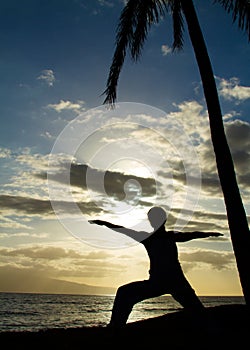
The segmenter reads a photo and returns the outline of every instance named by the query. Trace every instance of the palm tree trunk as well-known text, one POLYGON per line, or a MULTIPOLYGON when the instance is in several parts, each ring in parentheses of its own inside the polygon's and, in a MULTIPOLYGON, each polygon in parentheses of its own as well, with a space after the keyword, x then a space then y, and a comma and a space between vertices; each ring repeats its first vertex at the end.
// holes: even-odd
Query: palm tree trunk
POLYGON ((223 192, 225 202, 230 233, 238 270, 241 284, 246 304, 250 306, 250 234, 246 215, 237 182, 232 158, 225 134, 219 99, 213 72, 206 46, 192 0, 181 0, 182 9, 188 26, 188 30, 195 54, 199 69, 203 85, 204 94, 206 100, 209 118, 211 135, 221 187, 223 192))

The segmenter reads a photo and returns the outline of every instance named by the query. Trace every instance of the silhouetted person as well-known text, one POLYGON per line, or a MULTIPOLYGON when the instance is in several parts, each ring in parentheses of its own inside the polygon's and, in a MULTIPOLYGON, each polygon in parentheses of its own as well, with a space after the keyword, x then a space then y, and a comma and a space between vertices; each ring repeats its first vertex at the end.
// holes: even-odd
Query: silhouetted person
POLYGON ((148 213, 148 218, 151 225, 154 229, 152 233, 131 230, 124 227, 100 220, 94 220, 89 222, 100 225, 104 225, 113 230, 127 235, 143 244, 147 251, 150 261, 149 280, 136 281, 122 286, 118 288, 114 302, 110 324, 117 329, 125 325, 132 309, 135 304, 146 299, 156 297, 165 294, 169 294, 186 309, 198 314, 205 308, 184 275, 178 257, 176 242, 185 242, 193 239, 204 238, 211 236, 220 236, 223 234, 211 232, 201 233, 203 232, 178 232, 165 230, 165 224, 167 220, 165 211, 160 207, 152 207, 148 213))

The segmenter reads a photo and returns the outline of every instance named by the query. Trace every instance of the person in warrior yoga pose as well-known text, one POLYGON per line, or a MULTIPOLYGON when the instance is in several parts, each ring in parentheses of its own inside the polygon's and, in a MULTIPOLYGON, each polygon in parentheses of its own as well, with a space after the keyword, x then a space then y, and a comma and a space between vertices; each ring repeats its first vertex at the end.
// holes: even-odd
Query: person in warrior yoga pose
POLYGON ((186 232, 166 231, 165 226, 167 219, 165 210, 161 207, 153 207, 148 212, 148 218, 154 232, 136 231, 101 220, 91 220, 90 223, 100 225, 104 225, 113 230, 126 235, 143 244, 148 254, 150 261, 149 279, 145 280, 132 282, 119 287, 117 291, 113 306, 111 318, 109 326, 116 328, 124 327, 135 304, 146 299, 156 297, 165 294, 169 294, 186 309, 198 315, 204 309, 203 305, 183 273, 179 260, 176 242, 185 242, 194 239, 204 238, 212 236, 217 237, 223 235, 215 232, 186 232))

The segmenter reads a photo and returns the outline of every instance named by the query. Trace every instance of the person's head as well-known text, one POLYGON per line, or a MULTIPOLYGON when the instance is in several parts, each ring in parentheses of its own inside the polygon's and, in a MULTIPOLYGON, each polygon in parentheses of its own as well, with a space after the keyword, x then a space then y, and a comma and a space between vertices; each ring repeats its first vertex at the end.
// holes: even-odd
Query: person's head
POLYGON ((154 229, 156 229, 164 225, 167 219, 167 216, 165 211, 163 208, 155 206, 156 207, 152 207, 148 212, 148 218, 151 225, 154 229))

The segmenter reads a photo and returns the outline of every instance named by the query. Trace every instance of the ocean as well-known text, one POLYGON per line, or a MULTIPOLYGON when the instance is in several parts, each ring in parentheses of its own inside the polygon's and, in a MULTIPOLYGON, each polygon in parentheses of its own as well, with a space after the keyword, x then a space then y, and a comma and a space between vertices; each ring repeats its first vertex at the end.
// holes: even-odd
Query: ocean
MULTIPOLYGON (((113 304, 114 296, 75 295, 39 294, 5 293, 0 293, 0 332, 9 331, 34 331, 43 330, 51 328, 65 328, 80 327, 105 326, 109 321, 113 304)), ((129 318, 128 322, 131 322, 161 315, 179 310, 183 308, 170 296, 165 295, 160 297, 149 299, 135 305, 129 318)), ((229 304, 245 304, 243 297, 223 297, 205 296, 207 297, 199 297, 206 307, 229 304)))

